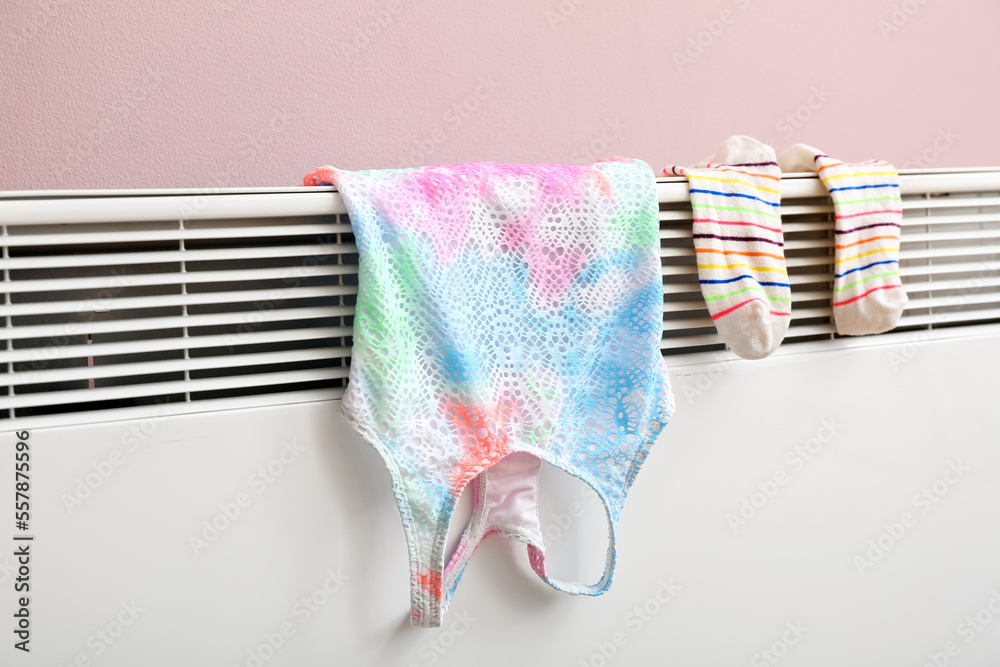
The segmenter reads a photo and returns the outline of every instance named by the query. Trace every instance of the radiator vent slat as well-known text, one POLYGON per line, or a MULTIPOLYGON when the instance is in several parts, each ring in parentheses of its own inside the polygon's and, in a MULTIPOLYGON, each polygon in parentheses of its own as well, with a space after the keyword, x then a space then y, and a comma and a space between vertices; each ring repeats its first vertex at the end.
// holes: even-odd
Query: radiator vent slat
POLYGON ((244 367, 322 360, 331 358, 328 350, 321 348, 252 354, 243 354, 226 357, 211 356, 207 357, 179 358, 173 360, 132 363, 109 364, 89 367, 85 365, 69 368, 36 371, 14 372, 6 379, 6 383, 12 386, 34 384, 58 383, 120 377, 133 377, 189 371, 225 368, 237 365, 244 367))
MULTIPOLYGON (((901 255, 900 273, 903 278, 914 276, 933 276, 939 274, 970 273, 993 275, 995 268, 989 268, 994 260, 991 255, 985 254, 980 261, 947 263, 934 265, 928 264, 907 265, 907 255, 904 251, 901 255)), ((969 284, 969 280, 964 280, 965 284, 969 284)), ((904 285, 908 282, 904 280, 904 285)))
POLYGON ((0 398, 0 409, 19 408, 59 404, 79 404, 130 399, 142 397, 179 395, 185 393, 233 390, 261 387, 269 388, 286 384, 301 384, 343 378, 347 375, 347 367, 266 373, 247 373, 229 377, 151 382, 85 389, 28 394, 0 398))
MULTIPOLYGON (((133 309, 158 308, 186 305, 224 304, 228 303, 237 304, 271 299, 275 293, 273 289, 194 293, 183 293, 153 296, 110 298, 97 298, 90 301, 39 301, 28 303, 16 303, 0 307, 0 317, 12 316, 84 312, 82 311, 104 312, 133 309)), ((283 300, 327 297, 328 296, 357 295, 357 285, 338 285, 332 286, 289 288, 282 290, 283 300)))
MULTIPOLYGON (((233 282, 284 281, 284 286, 301 282, 305 274, 298 270, 284 266, 284 267, 260 269, 244 268, 240 269, 162 274, 129 274, 126 278, 124 273, 119 273, 117 280, 102 276, 73 278, 72 288, 77 290, 90 289, 100 292, 118 287, 147 287, 157 285, 171 285, 233 282)), ((22 280, 7 283, 4 288, 9 294, 29 292, 67 291, 67 284, 63 278, 40 280, 22 280)), ((356 266, 331 264, 308 267, 308 278, 356 274, 356 266)))
MULTIPOLYGON (((326 341, 351 335, 352 328, 347 326, 333 327, 301 327, 297 328, 227 334, 164 338, 93 344, 50 346, 46 348, 32 347, 0 351, 0 364, 26 362, 32 368, 47 366, 48 361, 54 359, 80 359, 110 357, 147 353, 205 349, 214 347, 239 349, 237 346, 262 345, 311 340, 326 341)), ((349 355, 349 349, 337 347, 330 351, 331 358, 341 358, 349 355)))
POLYGON ((910 327, 928 325, 936 325, 960 323, 965 324, 979 323, 985 321, 989 321, 993 323, 1000 321, 1000 307, 990 309, 951 312, 940 312, 924 315, 909 315, 901 318, 900 327, 910 327))
MULTIPOLYGON (((98 254, 69 254, 54 256, 45 255, 33 257, 24 257, 14 256, 6 261, 6 265, 9 270, 29 269, 50 269, 53 265, 53 261, 57 258, 61 267, 89 267, 161 264, 184 262, 215 262, 222 261, 297 258, 314 256, 317 252, 317 245, 202 249, 98 254)), ((345 245, 337 248, 337 252, 346 254, 358 252, 352 245, 345 245)))
MULTIPOLYGON (((335 225, 303 225, 290 224, 286 225, 245 227, 241 226, 210 228, 146 230, 129 231, 129 243, 141 243, 157 241, 189 241, 211 239, 232 239, 307 236, 334 233, 351 233, 349 224, 335 225)), ((6 242, 9 247, 98 244, 115 243, 121 242, 121 231, 112 231, 103 232, 51 234, 17 234, 8 236, 6 242)))
MULTIPOLYGON (((214 404, 221 409, 334 398, 341 394, 349 372, 352 325, 357 292, 357 252, 342 200, 330 187, 247 191, 217 190, 209 195, 192 191, 0 193, 0 225, 3 235, 4 332, 0 339, 0 419, 27 425, 84 423, 163 407, 174 413, 199 412, 214 404)), ((1000 170, 946 170, 901 174, 903 218, 899 269, 911 300, 896 332, 956 327, 972 331, 1000 321, 1000 170)), ((834 265, 833 210, 824 188, 814 176, 794 175, 782 179, 783 225, 794 309, 788 334, 777 355, 803 350, 886 341, 882 336, 839 341, 830 316, 834 265)), ((684 179, 659 179, 661 257, 665 296, 662 348, 672 364, 706 357, 727 358, 700 291, 691 234, 692 211, 684 179)))
POLYGON ((150 317, 131 319, 109 319, 46 325, 11 327, 4 331, 4 337, 9 340, 38 339, 47 339, 54 344, 59 344, 65 339, 83 335, 109 334, 202 327, 232 326, 236 328, 235 335, 269 324, 352 315, 354 311, 353 306, 341 306, 297 308, 275 308, 268 306, 269 310, 250 311, 244 310, 224 313, 150 317))

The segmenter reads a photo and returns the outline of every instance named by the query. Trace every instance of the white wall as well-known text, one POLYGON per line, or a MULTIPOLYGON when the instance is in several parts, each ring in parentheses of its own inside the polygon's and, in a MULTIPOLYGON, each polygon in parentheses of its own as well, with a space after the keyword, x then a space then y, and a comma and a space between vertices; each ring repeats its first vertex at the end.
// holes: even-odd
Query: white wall
MULTIPOLYGON (((32 653, 12 650, 13 558, 1 555, 2 665, 79 665, 256 665, 248 655, 285 622, 295 633, 263 665, 670 665, 772 665, 758 652, 781 640, 789 622, 808 629, 780 660, 781 665, 922 665, 953 640, 958 654, 947 661, 965 667, 995 665, 1000 652, 1000 616, 986 606, 1000 586, 1000 451, 996 425, 997 336, 817 353, 672 370, 678 412, 637 479, 620 524, 619 567, 611 592, 597 599, 574 598, 549 589, 528 569, 523 547, 492 536, 476 551, 441 630, 409 628, 406 550, 387 475, 376 452, 340 424, 336 402, 31 432, 33 470, 32 653), (215 541, 195 555, 188 538, 242 492, 251 502, 215 541), (790 476, 753 518, 734 535, 725 517, 779 470, 790 476), (915 520, 883 557, 860 573, 853 559, 906 511, 915 520), (117 449, 122 461, 82 504, 68 511, 64 498, 117 449), (798 471, 785 454, 820 434, 824 419, 840 425, 836 434, 798 471), (959 462, 968 468, 926 512, 912 498, 959 462), (303 450, 263 489, 251 476, 294 440, 303 450), (339 590, 307 617, 296 602, 320 590, 330 570, 348 577, 339 590), (142 610, 110 646, 96 638, 99 629, 115 633, 132 603, 142 610), (959 624, 982 608, 992 621, 978 631, 959 624), (655 602, 661 582, 681 587, 668 603, 655 602), (153 433, 130 452, 132 427, 153 433), (609 661, 599 654, 616 635, 622 644, 609 661), (646 622, 634 611, 646 605, 646 622)), ((551 470, 545 477, 543 525, 552 537, 550 571, 563 578, 595 579, 604 560, 603 512, 580 494, 577 482, 551 470), (588 513, 564 531, 552 520, 579 501, 588 513)), ((0 451, 0 510, 12 515, 14 435, 6 433, 0 451)))

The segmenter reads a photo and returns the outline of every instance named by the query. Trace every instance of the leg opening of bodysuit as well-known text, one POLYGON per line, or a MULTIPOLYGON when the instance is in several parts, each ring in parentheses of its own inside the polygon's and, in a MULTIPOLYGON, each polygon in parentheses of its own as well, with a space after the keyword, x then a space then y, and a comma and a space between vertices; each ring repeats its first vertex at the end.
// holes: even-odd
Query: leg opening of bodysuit
POLYGON ((541 546, 542 542, 537 519, 537 479, 540 462, 535 456, 521 452, 516 452, 508 455, 473 479, 462 494, 470 499, 471 515, 456 545, 446 561, 444 580, 445 591, 449 594, 454 591, 468 561, 478 545, 485 537, 495 534, 541 546))
POLYGON ((611 576, 612 548, 611 523, 604 503, 594 488, 589 483, 554 466, 542 464, 539 481, 539 515, 544 547, 541 551, 528 548, 532 566, 541 577, 556 588, 568 587, 581 594, 596 594, 604 588, 605 580, 611 576), (566 584, 567 581, 589 583, 585 584, 566 584))
POLYGON ((536 494, 539 459, 528 454, 515 452, 505 456, 475 477, 464 487, 457 488, 460 497, 451 508, 442 507, 430 523, 437 528, 411 534, 411 624, 434 627, 440 625, 468 561, 482 539, 496 533, 541 547, 542 541, 538 529, 536 494), (470 513, 467 522, 457 511, 461 498, 467 496, 470 513), (453 528, 463 530, 452 548, 449 544, 453 528), (413 561, 413 553, 419 554, 413 561))
MULTIPOLYGON (((431 566, 420 566, 414 578, 412 623, 419 625, 436 626, 440 624, 472 554, 484 538, 495 534, 526 543, 530 566, 550 586, 572 594, 599 595, 609 586, 614 564, 613 534, 606 504, 589 484, 553 467, 545 474, 558 500, 549 503, 548 541, 543 537, 538 508, 539 477, 543 461, 529 452, 514 452, 498 461, 475 477, 461 492, 460 498, 467 496, 470 514, 468 521, 456 511, 442 516, 431 566), (570 583, 549 576, 546 563, 546 542, 550 542, 554 550, 572 560, 572 552, 600 552, 599 544, 608 543, 602 575, 584 577, 595 584, 570 583), (596 528, 600 514, 603 514, 604 528, 596 528), (459 528, 462 534, 454 540, 459 528)), ((564 569, 564 556, 555 561, 559 573, 590 575, 589 554, 564 569)))

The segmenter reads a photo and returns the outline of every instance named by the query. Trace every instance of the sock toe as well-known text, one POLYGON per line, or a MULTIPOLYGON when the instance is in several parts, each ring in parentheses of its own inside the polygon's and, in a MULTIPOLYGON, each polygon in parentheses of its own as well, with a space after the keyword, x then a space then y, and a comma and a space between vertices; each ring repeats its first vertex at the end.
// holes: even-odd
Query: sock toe
POLYGON ((715 322, 720 334, 733 353, 744 359, 755 360, 767 357, 779 346, 787 330, 788 318, 771 315, 768 305, 759 300, 750 303, 742 308, 739 317, 727 322, 723 320, 715 322))
POLYGON ((908 301, 905 290, 901 288, 886 289, 877 295, 873 294, 857 302, 840 307, 842 311, 836 313, 836 320, 837 332, 842 335, 863 335, 883 333, 896 327, 899 319, 908 301))

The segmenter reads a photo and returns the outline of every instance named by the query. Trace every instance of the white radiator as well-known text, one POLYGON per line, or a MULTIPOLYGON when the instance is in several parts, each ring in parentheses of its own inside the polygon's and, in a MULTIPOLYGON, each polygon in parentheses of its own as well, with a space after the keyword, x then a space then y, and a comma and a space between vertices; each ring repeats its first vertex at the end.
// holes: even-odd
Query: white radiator
MULTIPOLYGON (((530 572, 522 548, 491 537, 476 553, 441 630, 409 629, 406 548, 386 473, 376 453, 347 430, 335 413, 348 370, 357 258, 343 204, 332 188, 0 192, 4 288, 0 415, 6 428, 0 458, 0 490, 13 534, 32 535, 30 655, 15 649, 13 634, 0 648, 1 664, 330 665, 588 664, 781 665, 996 664, 1000 650, 1000 440, 990 417, 1000 393, 992 387, 1000 367, 1000 170, 904 171, 901 270, 910 302, 897 330, 877 337, 837 338, 830 321, 833 262, 832 206, 814 176, 790 175, 781 181, 785 248, 794 305, 788 337, 769 359, 748 363, 723 350, 698 290, 686 183, 681 179, 658 180, 665 296, 663 348, 671 367, 678 412, 640 474, 624 511, 615 585, 600 599, 576 599, 550 590, 530 572), (14 529, 16 432, 27 432, 31 459, 31 528, 14 529)), ((604 514, 574 482, 549 469, 543 475, 543 523, 556 576, 574 581, 596 578, 604 561, 604 514)), ((0 611, 11 620, 17 607, 15 558, 0 556, 0 611)))

